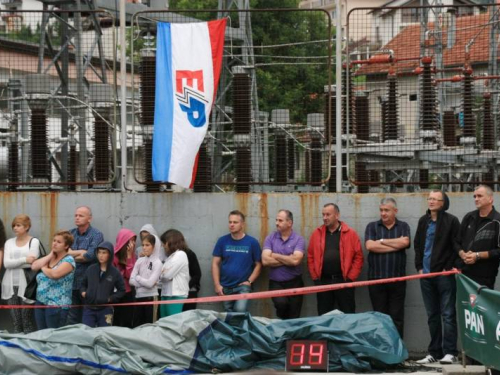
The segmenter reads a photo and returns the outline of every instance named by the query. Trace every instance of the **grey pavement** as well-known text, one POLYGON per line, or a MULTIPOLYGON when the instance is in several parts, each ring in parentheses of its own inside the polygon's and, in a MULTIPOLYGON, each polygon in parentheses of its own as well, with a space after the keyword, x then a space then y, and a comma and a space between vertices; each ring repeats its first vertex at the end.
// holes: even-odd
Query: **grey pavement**
MULTIPOLYGON (((397 375, 399 374, 426 375, 433 374, 454 375, 482 375, 486 373, 486 368, 483 366, 473 366, 469 365, 464 368, 462 365, 442 365, 438 363, 426 365, 418 365, 412 361, 405 362, 407 368, 399 373, 397 370, 388 372, 374 372, 372 373, 382 374, 384 373, 397 375)), ((278 374, 281 373, 307 375, 316 375, 320 372, 290 372, 270 370, 250 370, 248 371, 231 373, 231 374, 252 375, 278 374)), ((329 374, 349 375, 353 375, 357 373, 341 372, 329 372, 329 374)))

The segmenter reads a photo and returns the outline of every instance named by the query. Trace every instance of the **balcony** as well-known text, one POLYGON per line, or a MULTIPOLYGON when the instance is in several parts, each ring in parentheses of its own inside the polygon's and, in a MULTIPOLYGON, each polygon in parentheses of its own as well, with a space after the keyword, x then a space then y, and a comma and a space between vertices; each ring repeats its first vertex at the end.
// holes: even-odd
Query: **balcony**
POLYGON ((0 4, 4 5, 8 7, 14 6, 18 6, 22 5, 22 0, 0 0, 0 4))

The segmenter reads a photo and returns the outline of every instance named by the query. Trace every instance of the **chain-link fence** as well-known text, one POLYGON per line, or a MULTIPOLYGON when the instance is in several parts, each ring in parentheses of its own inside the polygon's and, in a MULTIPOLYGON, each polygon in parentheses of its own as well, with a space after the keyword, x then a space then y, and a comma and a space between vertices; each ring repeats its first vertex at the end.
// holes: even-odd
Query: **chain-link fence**
POLYGON ((116 140, 115 136, 116 90, 115 73, 116 51, 114 20, 111 15, 102 11, 33 11, 1 10, 0 18, 0 186, 9 190, 64 187, 71 190, 78 185, 90 185, 109 184, 114 180, 116 140))
POLYGON ((330 109, 332 70, 332 56, 331 21, 327 12, 316 10, 255 10, 253 11, 236 10, 226 11, 164 11, 138 12, 132 19, 130 60, 134 61, 133 84, 135 88, 133 101, 134 116, 134 177, 150 191, 160 190, 160 185, 153 183, 151 169, 155 96, 156 34, 158 22, 183 23, 227 18, 227 23, 222 70, 216 99, 212 110, 208 132, 199 154, 197 174, 194 191, 266 191, 323 190, 322 184, 328 176, 329 162, 329 125, 335 118, 335 112, 330 109))
POLYGON ((387 190, 398 191, 411 191, 447 185, 449 190, 467 190, 479 183, 495 184, 499 182, 498 170, 499 78, 498 68, 499 12, 498 5, 470 6, 398 7, 353 9, 348 15, 346 80, 348 100, 348 139, 345 144, 345 153, 349 160, 349 179, 355 183, 359 192, 387 190))

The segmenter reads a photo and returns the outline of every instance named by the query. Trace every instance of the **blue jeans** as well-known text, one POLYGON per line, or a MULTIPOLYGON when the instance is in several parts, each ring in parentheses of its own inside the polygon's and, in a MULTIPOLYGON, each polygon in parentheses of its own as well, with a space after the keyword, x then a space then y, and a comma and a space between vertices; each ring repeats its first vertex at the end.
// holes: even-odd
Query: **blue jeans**
POLYGON ((455 277, 453 276, 441 276, 420 280, 422 294, 428 318, 428 324, 431 337, 431 341, 428 348, 429 353, 438 360, 448 353, 455 356, 458 354, 457 345, 457 328, 455 304, 456 300, 456 286, 455 277))
POLYGON ((99 309, 93 309, 86 307, 83 310, 82 323, 92 328, 97 327, 102 327, 111 326, 113 321, 113 307, 107 307, 99 309))
MULTIPOLYGON (((247 311, 249 300, 238 300, 236 301, 227 301, 223 302, 224 308, 226 312, 245 312, 247 311)), ((223 291, 224 295, 229 295, 249 293, 251 292, 251 286, 247 285, 240 285, 230 288, 223 287, 223 291)))
MULTIPOLYGON (((67 316, 69 310, 61 308, 41 308, 39 309, 35 309, 35 319, 37 326, 38 330, 49 328, 58 328, 66 325, 67 316)), ((43 306, 43 304, 36 300, 36 305, 40 305, 43 306)))

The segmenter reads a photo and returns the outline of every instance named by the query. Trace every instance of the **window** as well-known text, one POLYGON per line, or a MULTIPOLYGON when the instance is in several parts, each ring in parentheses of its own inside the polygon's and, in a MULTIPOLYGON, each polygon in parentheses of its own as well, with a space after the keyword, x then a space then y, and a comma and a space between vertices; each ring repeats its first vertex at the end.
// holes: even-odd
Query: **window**
POLYGON ((406 23, 412 23, 419 22, 420 18, 419 9, 413 8, 402 8, 401 11, 401 22, 406 23))
POLYGON ((408 100, 411 101, 417 101, 417 94, 410 94, 408 100))

